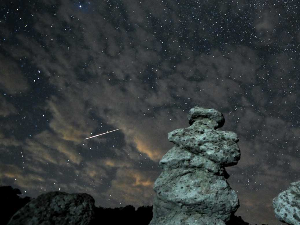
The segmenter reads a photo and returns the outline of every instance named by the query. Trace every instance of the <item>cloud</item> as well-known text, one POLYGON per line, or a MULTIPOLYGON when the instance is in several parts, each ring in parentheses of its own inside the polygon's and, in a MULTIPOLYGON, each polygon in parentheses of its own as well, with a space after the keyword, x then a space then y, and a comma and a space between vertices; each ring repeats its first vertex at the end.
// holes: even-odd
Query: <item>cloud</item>
POLYGON ((144 153, 151 159, 155 161, 159 161, 162 158, 163 154, 162 154, 155 148, 155 144, 154 143, 150 143, 149 139, 144 139, 144 141, 143 141, 137 137, 135 137, 134 141, 139 152, 144 153))
POLYGON ((110 207, 117 205, 121 202, 123 206, 126 205, 140 206, 143 205, 151 205, 153 200, 154 195, 153 186, 155 178, 157 174, 151 171, 143 172, 139 170, 133 169, 126 169, 124 168, 117 171, 116 176, 114 180, 112 180, 111 187, 107 192, 103 194, 106 198, 110 198, 110 207))
MULTIPOLYGON (((12 60, 5 57, 4 55, 0 54, 0 65, 1 71, 0 88, 4 90, 8 94, 15 95, 24 92, 28 91, 29 87, 29 85, 17 63, 12 60)), ((13 109, 11 105, 9 109, 13 109)))
POLYGON ((261 12, 261 13, 257 18, 256 22, 255 29, 259 32, 265 31, 266 33, 270 32, 271 33, 279 21, 279 16, 273 10, 273 12, 269 10, 265 10, 261 12))
POLYGON ((127 168, 131 168, 133 165, 133 164, 129 162, 124 160, 125 159, 119 159, 108 158, 101 160, 102 163, 101 164, 106 167, 109 168, 121 168, 119 167, 123 168, 123 167, 127 168))
MULTIPOLYGON (((295 157, 287 155, 285 155, 281 156, 281 157, 283 161, 282 164, 288 164, 289 166, 289 170, 291 174, 296 173, 299 171, 299 158, 297 157, 295 157)), ((297 180, 295 179, 294 181, 297 181, 299 179, 297 177, 297 180)), ((299 152, 300 150, 296 150, 296 152, 299 152)), ((298 146, 297 148, 299 148, 298 146)))
POLYGON ((38 161, 43 164, 47 164, 49 162, 55 164, 62 165, 66 166, 68 161, 78 165, 82 161, 82 157, 78 153, 75 146, 71 143, 61 139, 56 136, 52 133, 48 131, 43 131, 42 133, 38 134, 32 139, 27 139, 25 148, 30 154, 31 160, 38 161))
POLYGON ((55 164, 59 164, 59 162, 57 158, 56 157, 55 150, 53 150, 35 140, 27 140, 26 146, 23 148, 27 151, 28 156, 27 157, 28 161, 37 161, 43 164, 47 164, 49 162, 55 164))
MULTIPOLYGON (((118 31, 101 16, 95 23, 88 23, 87 18, 83 18, 79 11, 75 13, 69 9, 62 7, 58 13, 58 17, 45 17, 41 15, 37 15, 40 19, 35 28, 39 31, 53 37, 53 41, 48 40, 48 45, 56 53, 53 59, 43 50, 39 52, 39 47, 35 42, 27 44, 38 53, 33 60, 42 70, 45 75, 57 74, 57 76, 51 76, 50 80, 61 92, 64 97, 62 101, 54 97, 48 102, 47 110, 51 111, 53 118, 50 122, 50 126, 62 139, 78 143, 98 126, 89 119, 88 112, 84 111, 87 102, 98 111, 98 116, 105 119, 107 123, 125 130, 131 130, 132 136, 128 131, 125 138, 128 144, 132 143, 137 146, 137 150, 148 155, 152 160, 158 160, 166 150, 153 144, 159 142, 159 133, 155 132, 149 133, 144 131, 142 126, 133 125, 137 119, 144 120, 142 112, 147 112, 149 108, 158 107, 173 101, 176 97, 171 94, 177 94, 186 99, 197 92, 206 98, 194 99, 196 103, 203 104, 211 99, 213 106, 229 107, 228 99, 235 93, 242 92, 238 82, 253 83, 255 64, 255 53, 246 47, 238 47, 229 55, 224 56, 216 50, 209 56, 203 55, 186 60, 179 64, 170 77, 164 77, 170 65, 159 71, 153 70, 153 76, 161 76, 152 85, 156 90, 144 84, 146 63, 150 62, 154 64, 160 61, 159 53, 147 48, 162 44, 149 31, 138 27, 131 34, 136 40, 133 45, 141 47, 133 49, 126 47, 131 41, 124 31, 118 31), (72 25, 75 30, 81 28, 73 21, 78 20, 85 28, 83 39, 86 46, 92 46, 88 49, 79 47, 76 43, 77 37, 68 44, 70 50, 66 47, 57 47, 55 36, 61 32, 55 22, 59 18, 64 20, 72 25), (190 78, 197 77, 199 71, 202 71, 201 77, 208 76, 212 79, 220 74, 226 74, 221 72, 228 71, 227 74, 231 74, 231 78, 225 78, 220 81, 206 80, 191 83, 190 78), (103 27, 105 31, 100 35, 101 41, 97 40, 91 41, 95 36, 95 26, 103 27), (81 72, 92 82, 88 84, 81 82, 78 76, 81 72), (122 36, 124 48, 117 47, 119 38, 112 38, 122 36), (88 67, 76 69, 72 65, 82 65, 87 62, 88 67), (113 57, 109 59, 101 53, 101 49, 113 57), (191 68, 193 72, 189 74, 184 73, 187 68, 191 68), (98 43, 107 43, 108 49, 105 50, 104 45, 98 43), (78 54, 80 48, 80 59, 74 56, 78 54), (75 19, 70 19, 71 11, 75 19), (217 93, 220 99, 215 101, 217 93), (43 57, 43 64, 38 63, 43 57), (129 112, 128 108, 129 101, 131 107, 129 112), (117 84, 111 84, 114 79, 117 84), (106 42, 106 36, 110 38, 106 42), (240 74, 237 78, 235 74, 240 74)), ((143 18, 145 12, 141 9, 142 5, 131 3, 124 4, 143 18)), ((152 123, 154 127, 160 127, 159 122, 149 120, 144 125, 152 123)), ((170 117, 166 111, 160 113, 167 121, 170 117)), ((161 8, 151 6, 153 13, 161 8)), ((176 116, 176 117, 175 123, 182 119, 176 116)), ((166 132, 165 128, 160 130, 161 134, 166 132)), ((96 14, 86 15, 95 18, 96 14)), ((167 140, 161 146, 166 146, 167 140)))
POLYGON ((90 161, 86 162, 85 167, 81 170, 83 171, 78 171, 79 174, 83 173, 82 178, 88 177, 88 179, 92 179, 96 182, 99 182, 99 184, 103 183, 101 182, 102 178, 108 178, 108 174, 106 170, 102 168, 104 168, 103 161, 107 161, 105 160, 97 160, 95 161, 90 161))
POLYGON ((251 221, 251 224, 277 224, 279 220, 275 219, 274 210, 272 206, 272 199, 278 194, 272 189, 271 191, 264 182, 258 189, 254 188, 250 188, 246 185, 241 182, 234 185, 230 183, 231 187, 236 191, 238 190, 237 194, 240 202, 240 206, 235 215, 242 217, 244 221, 251 221))
MULTIPOLYGON (((15 146, 13 147, 21 146, 22 144, 22 142, 17 140, 15 137, 5 137, 7 136, 3 133, 5 132, 0 131, 0 146, 6 147, 10 147, 15 146)), ((7 151, 8 151, 8 149, 4 150, 7 151)))
POLYGON ((41 168, 40 165, 39 166, 37 162, 32 162, 31 160, 31 163, 26 164, 26 169, 30 170, 30 171, 35 173, 38 174, 46 174, 46 170, 41 168))
POLYGON ((17 113, 17 109, 15 108, 13 104, 9 103, 3 96, 0 96, 0 116, 5 117, 9 116, 7 115, 15 114, 17 113))
POLYGON ((251 149, 254 154, 249 154, 250 152, 245 155, 245 151, 242 151, 242 158, 237 166, 231 167, 227 169, 231 175, 228 181, 232 189, 236 191, 240 202, 240 207, 236 213, 236 215, 240 215, 246 221, 251 221, 251 223, 262 224, 262 223, 273 224, 277 224, 278 222, 274 215, 274 210, 272 206, 272 201, 279 193, 281 191, 289 186, 289 181, 285 178, 287 177, 286 170, 279 165, 275 164, 271 165, 266 161, 266 157, 264 152, 259 153, 255 150, 251 149), (253 160, 251 164, 242 162, 243 156, 247 158, 251 155, 251 160, 260 157, 261 161, 253 160))
POLYGON ((70 97, 70 93, 66 93, 66 97, 64 101, 60 100, 56 97, 52 97, 47 103, 46 109, 52 113, 52 118, 49 125, 59 138, 66 141, 71 141, 77 144, 83 142, 84 138, 90 136, 89 133, 97 126, 88 117, 89 110, 84 110, 85 104, 79 96, 77 99, 76 95, 80 93, 78 93, 71 96, 70 97), (85 126, 88 122, 89 126, 85 126))
POLYGON ((30 173, 26 173, 17 166, 9 164, 4 164, 0 163, 0 178, 1 184, 4 179, 12 179, 14 184, 27 189, 27 188, 34 189, 36 184, 37 184, 45 182, 45 179, 35 174, 30 173))

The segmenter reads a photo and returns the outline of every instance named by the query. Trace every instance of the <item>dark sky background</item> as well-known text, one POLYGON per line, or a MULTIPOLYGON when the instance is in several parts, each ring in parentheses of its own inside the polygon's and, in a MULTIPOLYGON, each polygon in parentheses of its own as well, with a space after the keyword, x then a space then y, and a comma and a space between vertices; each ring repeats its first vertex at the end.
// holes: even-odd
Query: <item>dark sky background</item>
POLYGON ((161 172, 157 162, 174 145, 167 140, 167 133, 178 128, 188 127, 187 112, 196 105, 206 108, 213 108, 223 113, 226 121, 222 130, 235 131, 240 139, 241 159, 237 165, 228 168, 230 186, 237 192, 241 205, 236 214, 249 223, 266 223, 276 225, 281 224, 275 217, 271 201, 292 182, 300 180, 299 154, 300 142, 299 64, 300 24, 300 2, 291 0, 280 1, 240 0, 225 1, 215 0, 109 0, 91 1, 51 0, 15 1, 1 0, 0 5, 0 185, 10 185, 21 190, 24 196, 35 197, 49 191, 84 192, 94 196, 97 206, 112 207, 152 205, 154 195, 153 184, 161 172), (117 129, 121 130, 86 141, 86 137, 117 129))

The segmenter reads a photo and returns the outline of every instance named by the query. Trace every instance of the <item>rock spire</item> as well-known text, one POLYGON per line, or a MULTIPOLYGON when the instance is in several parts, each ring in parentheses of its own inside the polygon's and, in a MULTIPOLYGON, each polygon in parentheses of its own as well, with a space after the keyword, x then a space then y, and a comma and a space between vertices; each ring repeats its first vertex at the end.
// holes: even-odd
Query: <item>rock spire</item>
POLYGON ((232 190, 226 180, 229 176, 224 167, 232 166, 237 164, 240 158, 240 151, 237 144, 238 140, 237 135, 233 132, 216 130, 222 127, 225 121, 223 115, 215 109, 207 109, 196 106, 189 111, 188 118, 190 127, 174 130, 168 134, 169 141, 175 144, 163 157, 159 164, 163 171, 155 182, 154 187, 156 194, 153 205, 153 218, 149 225, 181 225, 208 224, 224 225, 229 220, 239 207, 239 201, 236 192, 232 190))

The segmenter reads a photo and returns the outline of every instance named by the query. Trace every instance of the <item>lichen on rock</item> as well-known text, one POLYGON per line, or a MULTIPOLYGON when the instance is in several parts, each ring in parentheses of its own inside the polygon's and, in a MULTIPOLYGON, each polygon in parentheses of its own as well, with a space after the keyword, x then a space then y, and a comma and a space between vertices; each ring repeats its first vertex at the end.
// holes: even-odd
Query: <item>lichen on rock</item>
POLYGON ((300 223, 300 181, 296 181, 298 182, 293 182, 288 189, 282 192, 276 197, 273 200, 273 206, 275 214, 275 216, 279 221, 292 225, 299 225, 300 223))
POLYGON ((214 109, 206 109, 196 106, 189 111, 188 118, 190 127, 181 129, 176 129, 168 134, 168 139, 176 145, 164 155, 159 164, 163 171, 155 182, 154 187, 156 194, 153 205, 153 218, 150 225, 171 225, 179 224, 183 225, 206 224, 225 224, 237 210, 239 206, 239 201, 236 193, 230 187, 226 180, 229 176, 224 167, 236 165, 240 158, 240 151, 237 144, 238 140, 237 136, 234 132, 222 131, 216 130, 224 125, 225 120, 222 114, 214 109))

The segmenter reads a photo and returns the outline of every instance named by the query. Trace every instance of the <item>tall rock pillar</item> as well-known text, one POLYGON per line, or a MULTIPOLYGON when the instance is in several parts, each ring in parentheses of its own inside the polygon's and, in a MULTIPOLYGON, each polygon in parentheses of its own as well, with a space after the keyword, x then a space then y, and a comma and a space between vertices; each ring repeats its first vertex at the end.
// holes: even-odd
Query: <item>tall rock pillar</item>
POLYGON ((229 176, 224 167, 232 166, 237 164, 240 157, 240 151, 237 144, 238 140, 237 135, 233 132, 216 130, 222 127, 225 121, 222 114, 214 109, 206 109, 196 106, 189 111, 188 118, 190 127, 174 130, 168 134, 169 141, 175 144, 163 157, 159 163, 160 166, 163 170, 155 182, 154 187, 156 194, 153 205, 153 218, 150 225, 211 225, 224 225, 236 211, 239 206, 239 201, 236 192, 232 190, 226 180, 229 176))

